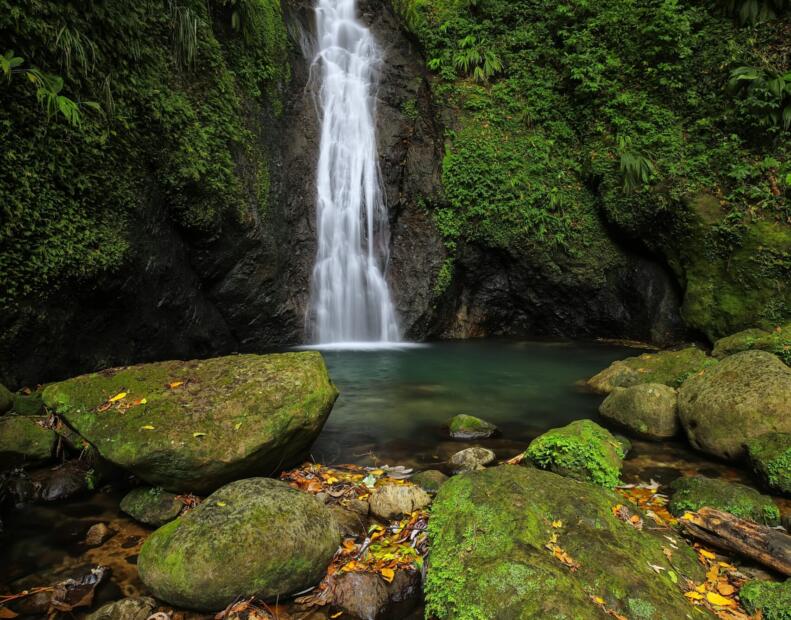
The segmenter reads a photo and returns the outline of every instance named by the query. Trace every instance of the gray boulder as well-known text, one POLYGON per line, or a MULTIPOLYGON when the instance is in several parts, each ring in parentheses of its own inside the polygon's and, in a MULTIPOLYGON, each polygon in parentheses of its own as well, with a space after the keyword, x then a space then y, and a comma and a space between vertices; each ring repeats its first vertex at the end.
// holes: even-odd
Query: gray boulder
POLYGON ((661 440, 675 436, 680 428, 678 417, 677 393, 675 389, 663 384, 639 384, 628 388, 615 388, 604 401, 599 409, 600 414, 606 421, 629 432, 644 438, 661 440))
POLYGON ((399 485, 395 484, 387 484, 378 487, 373 491, 369 500, 371 514, 383 520, 388 521, 403 515, 407 515, 426 507, 431 503, 431 498, 425 490, 414 484, 399 485))

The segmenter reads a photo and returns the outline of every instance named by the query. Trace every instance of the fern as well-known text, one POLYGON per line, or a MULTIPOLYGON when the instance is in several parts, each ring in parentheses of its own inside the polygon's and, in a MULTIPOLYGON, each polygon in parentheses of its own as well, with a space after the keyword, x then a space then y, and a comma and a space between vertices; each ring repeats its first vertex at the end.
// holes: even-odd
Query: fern
POLYGON ((503 64, 499 57, 494 51, 485 48, 483 44, 473 35, 468 35, 458 42, 459 51, 453 57, 454 67, 466 74, 472 76, 475 81, 484 82, 503 70, 503 64))
POLYGON ((623 180, 623 191, 630 193, 649 183, 656 172, 655 166, 653 162, 646 153, 637 150, 632 147, 631 139, 627 137, 619 136, 618 141, 620 159, 619 164, 619 171, 623 180))

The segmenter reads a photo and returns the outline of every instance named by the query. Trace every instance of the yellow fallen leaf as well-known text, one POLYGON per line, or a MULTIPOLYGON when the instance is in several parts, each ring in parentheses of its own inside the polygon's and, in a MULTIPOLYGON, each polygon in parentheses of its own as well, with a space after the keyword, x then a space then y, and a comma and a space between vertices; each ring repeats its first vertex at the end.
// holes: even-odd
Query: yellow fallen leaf
POLYGON ((155 427, 151 425, 143 425, 145 426, 141 426, 141 430, 155 430, 155 427))
POLYGON ((169 389, 175 389, 183 385, 185 381, 176 381, 168 384, 169 389))
POLYGON ((370 473, 375 476, 381 476, 383 473, 384 475, 384 470, 378 469, 374 469, 376 470, 372 470, 370 473))
POLYGON ((203 432, 195 432, 194 434, 193 432, 193 437, 196 438, 205 437, 207 433, 203 432))
POLYGON ((597 596, 594 596, 593 599, 596 603, 600 605, 604 605, 605 604, 605 600, 601 597, 597 596))
POLYGON ((385 580, 389 583, 393 581, 395 574, 394 570, 388 568, 384 568, 382 569, 381 569, 380 573, 385 580))
POLYGON ((706 598, 709 603, 713 605, 724 606, 735 606, 735 601, 724 597, 719 594, 711 591, 706 594, 706 598))
POLYGON ((127 396, 127 392, 120 392, 114 396, 109 399, 109 402, 116 402, 120 400, 121 400, 127 396))
POLYGON ((338 618, 343 615, 344 612, 342 611, 338 612, 335 612, 337 613, 331 615, 330 618, 334 620, 334 619, 338 618))
POLYGON ((704 598, 702 594, 696 591, 685 592, 685 596, 690 599, 695 600, 701 600, 704 598))
POLYGON ((699 551, 700 555, 710 560, 714 560, 716 558, 715 554, 707 550, 701 548, 699 551))
POLYGON ((698 585, 695 590, 700 593, 705 593, 707 588, 706 587, 706 583, 698 585))
POLYGON ((563 521, 561 520, 556 520, 552 522, 552 527, 555 528, 562 528, 563 526, 563 521))
POLYGON ((732 596, 735 591, 735 587, 730 584, 726 582, 720 582, 717 587, 718 592, 724 596, 732 596))
POLYGON ((219 507, 225 507, 227 505, 226 503, 221 501, 217 501, 216 504, 219 507))

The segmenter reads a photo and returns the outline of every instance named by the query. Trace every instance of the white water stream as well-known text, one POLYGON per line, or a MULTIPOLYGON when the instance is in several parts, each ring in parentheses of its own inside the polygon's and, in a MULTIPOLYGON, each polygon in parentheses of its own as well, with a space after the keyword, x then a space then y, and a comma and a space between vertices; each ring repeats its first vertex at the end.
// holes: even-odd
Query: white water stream
POLYGON ((313 67, 322 73, 319 100, 322 119, 317 181, 318 252, 313 274, 311 298, 312 336, 317 344, 330 348, 367 348, 400 341, 398 323, 384 274, 388 257, 388 222, 379 173, 375 125, 375 102, 381 53, 370 31, 356 19, 356 0, 316 0, 318 48, 313 67))

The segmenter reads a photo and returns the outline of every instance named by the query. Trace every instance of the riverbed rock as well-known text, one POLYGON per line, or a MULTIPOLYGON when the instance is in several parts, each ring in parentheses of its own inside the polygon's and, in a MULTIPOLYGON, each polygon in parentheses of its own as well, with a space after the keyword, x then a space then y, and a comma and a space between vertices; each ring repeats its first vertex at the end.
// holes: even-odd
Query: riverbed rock
POLYGON ((749 458, 755 472, 767 487, 778 493, 791 495, 791 433, 768 433, 749 440, 746 445, 749 458))
POLYGON ((659 383, 678 388, 685 379, 704 368, 716 364, 716 360, 708 357, 706 353, 696 347, 688 347, 677 351, 663 351, 656 353, 646 353, 614 362, 608 367, 588 380, 587 384, 594 391, 601 394, 609 394, 616 387, 624 388, 643 383, 659 383))
POLYGON ((467 471, 473 471, 482 469, 487 465, 493 462, 496 457, 494 452, 488 449, 478 446, 474 446, 469 448, 462 450, 452 455, 449 461, 455 473, 459 473, 467 471))
POLYGON ((0 418, 0 469, 20 465, 33 465, 42 463, 52 458, 56 436, 53 431, 43 426, 48 420, 43 417, 32 417, 13 415, 6 415, 0 418))
POLYGON ((147 620, 156 608, 157 604, 153 598, 149 597, 132 597, 109 603, 102 606, 94 612, 86 616, 85 620, 147 620))
POLYGON ((525 453, 526 458, 538 467, 578 480, 591 482, 609 488, 616 486, 619 482, 625 451, 622 443, 615 438, 610 432, 590 420, 580 420, 571 423, 567 426, 550 430, 532 441, 525 453))
POLYGON ((393 615, 394 608, 398 607, 399 611, 406 612, 405 606, 412 607, 419 601, 421 580, 420 573, 415 571, 397 570, 391 583, 387 583, 380 575, 368 572, 351 572, 340 575, 335 581, 333 589, 333 604, 351 616, 364 620, 374 620, 387 616, 401 619, 405 615, 393 615), (410 601, 414 605, 407 605, 410 601))
POLYGON ((476 417, 464 414, 461 414, 456 416, 449 421, 448 426, 451 438, 462 440, 472 440, 485 439, 491 437, 499 431, 496 426, 486 421, 476 417))
POLYGON ((319 582, 339 545, 341 537, 338 524, 329 509, 314 497, 291 488, 283 482, 265 478, 254 478, 234 482, 217 490, 191 511, 155 531, 144 544, 138 559, 140 579, 157 598, 176 606, 205 611, 221 610, 238 597, 255 596, 269 600, 298 592, 319 582))
POLYGON ((121 500, 120 509, 137 521, 158 528, 177 518, 184 507, 184 503, 174 494, 157 487, 141 487, 131 491, 121 500))
POLYGON ((787 364, 791 359, 791 323, 790 323, 770 331, 759 329, 748 329, 715 341, 712 356, 721 359, 740 352, 751 350, 763 350, 779 356, 787 364))
MULTIPOLYGON (((698 616, 683 595, 681 575, 698 582, 705 577, 693 551, 680 539, 670 561, 662 550, 668 543, 658 531, 638 530, 615 516, 612 507, 623 501, 618 493, 534 468, 507 465, 453 477, 438 491, 429 526, 431 550, 425 586, 427 618, 510 618, 517 619, 550 618, 554 620, 605 619, 613 617, 593 599, 600 596, 607 608, 625 617, 646 620, 684 619, 698 616), (554 540, 560 554, 575 570, 561 561, 546 546, 554 540), (654 571, 652 564, 665 570, 654 571)), ((705 611, 700 618, 712 618, 705 611)))
POLYGON ((739 592, 739 597, 746 611, 751 614, 760 614, 761 620, 791 620, 791 578, 783 582, 752 581, 743 585, 739 592))
POLYGON ((600 415, 610 423, 629 432, 644 438, 660 440, 670 438, 676 435, 680 428, 678 418, 677 393, 675 389, 663 384, 647 383, 624 388, 614 388, 599 408, 600 415))
POLYGON ((95 524, 90 527, 86 534, 85 540, 85 544, 90 547, 97 547, 102 545, 107 540, 113 536, 113 531, 104 523, 100 522, 95 524))
POLYGON ((367 535, 369 524, 369 520, 367 516, 354 511, 344 506, 338 505, 328 505, 328 506, 340 528, 341 534, 344 538, 355 538, 367 535))
POLYGON ((436 493, 439 489, 449 478, 446 474, 438 470, 427 470, 415 474, 411 479, 412 482, 431 494, 436 493))
POLYGON ((763 495, 756 490, 748 486, 719 479, 714 479, 700 476, 678 478, 671 486, 674 491, 667 507, 674 516, 682 516, 686 511, 694 512, 703 507, 709 507, 730 513, 737 517, 770 526, 780 525, 780 512, 770 497, 763 495))
POLYGON ((338 394, 330 380, 321 355, 313 351, 272 355, 242 355, 186 362, 174 361, 118 368, 79 377, 48 386, 43 392, 47 406, 61 415, 109 461, 129 471, 150 484, 175 492, 207 493, 227 482, 251 474, 270 474, 297 463, 318 435, 338 394))
POLYGON ((13 393, 9 390, 2 384, 0 384, 0 415, 4 414, 12 408, 13 404, 13 393))
POLYGON ((728 357, 715 366, 706 369, 687 380, 679 389, 679 416, 690 442, 695 448, 724 459, 736 460, 745 457, 745 444, 751 439, 769 432, 791 432, 791 369, 772 354, 764 351, 746 351, 728 357))
POLYGON ((402 515, 407 515, 417 510, 423 509, 431 503, 431 498, 427 492, 417 485, 411 484, 386 484, 376 488, 372 493, 369 500, 371 514, 388 522, 402 515))
POLYGON ((41 391, 33 391, 29 393, 18 392, 14 396, 13 410, 17 415, 26 416, 43 416, 46 412, 41 391))

